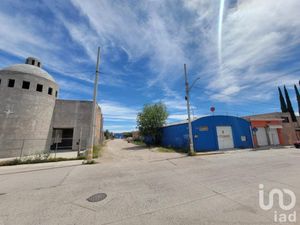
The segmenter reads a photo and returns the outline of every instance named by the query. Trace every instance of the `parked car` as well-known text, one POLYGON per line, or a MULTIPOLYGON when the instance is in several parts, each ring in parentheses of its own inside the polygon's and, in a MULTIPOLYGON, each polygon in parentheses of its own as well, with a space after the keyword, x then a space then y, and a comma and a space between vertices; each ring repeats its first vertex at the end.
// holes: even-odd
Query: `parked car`
POLYGON ((300 148, 300 141, 296 141, 294 144, 294 145, 296 148, 300 148))

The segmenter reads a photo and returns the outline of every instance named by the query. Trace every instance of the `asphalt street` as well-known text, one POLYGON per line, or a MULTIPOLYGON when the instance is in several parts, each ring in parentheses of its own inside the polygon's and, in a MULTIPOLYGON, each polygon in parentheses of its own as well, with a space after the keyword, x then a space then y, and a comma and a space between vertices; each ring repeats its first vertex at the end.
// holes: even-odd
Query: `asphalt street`
MULTIPOLYGON (((226 224, 230 225, 241 224, 257 225, 272 224, 279 224, 274 221, 274 216, 283 214, 287 216, 296 211, 299 215, 300 205, 300 150, 292 148, 257 151, 249 151, 243 150, 214 155, 203 155, 192 157, 187 157, 183 154, 175 153, 161 153, 152 149, 136 146, 120 139, 108 142, 103 156, 93 165, 82 165, 80 161, 75 161, 6 167, 0 167, 0 225, 81 225, 86 224, 162 225, 176 224, 184 225, 203 224, 207 225, 226 224), (274 188, 281 189, 285 188, 293 191, 298 198, 295 207, 287 212, 279 207, 277 198, 274 199, 274 206, 268 211, 263 210, 259 205, 259 183, 264 185, 264 200, 268 202, 268 192, 274 188), (100 202, 87 202, 88 197, 99 193, 104 193, 108 196, 100 202)), ((296 222, 280 224, 300 224, 300 218, 296 218, 296 222)), ((288 204, 287 198, 284 204, 288 204)))

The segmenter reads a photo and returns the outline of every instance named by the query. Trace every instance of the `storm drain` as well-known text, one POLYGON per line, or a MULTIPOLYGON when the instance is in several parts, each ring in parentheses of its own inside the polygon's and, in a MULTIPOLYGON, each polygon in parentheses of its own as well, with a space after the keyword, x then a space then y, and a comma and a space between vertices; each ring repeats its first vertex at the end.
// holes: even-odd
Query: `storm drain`
POLYGON ((92 202, 98 202, 104 200, 107 196, 107 194, 103 193, 98 193, 93 195, 88 198, 87 197, 87 201, 92 202))

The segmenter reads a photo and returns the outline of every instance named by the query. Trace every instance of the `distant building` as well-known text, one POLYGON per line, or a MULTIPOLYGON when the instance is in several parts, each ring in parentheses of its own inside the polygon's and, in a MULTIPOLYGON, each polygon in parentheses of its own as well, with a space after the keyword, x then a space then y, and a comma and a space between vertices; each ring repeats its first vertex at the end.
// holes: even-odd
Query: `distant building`
MULTIPOLYGON (((48 151, 55 142, 59 142, 58 146, 60 150, 65 148, 77 150, 79 144, 84 148, 89 134, 87 127, 91 125, 91 116, 92 102, 84 101, 77 101, 57 100, 58 92, 58 86, 52 76, 42 69, 42 63, 37 59, 29 56, 24 64, 17 64, 0 70, 0 158, 24 156, 48 151), (79 143, 80 132, 81 130, 81 143, 79 143), (53 140, 53 134, 56 140, 53 140)), ((96 144, 102 141, 102 116, 100 106, 97 111, 97 125, 95 135, 95 142, 96 144)))
POLYGON ((298 122, 293 122, 289 113, 275 112, 270 113, 254 115, 243 117, 251 122, 252 126, 257 128, 256 137, 257 135, 258 146, 273 145, 281 144, 284 145, 292 145, 298 140, 300 140, 300 125, 299 127, 300 121, 298 116, 298 122))
POLYGON ((124 134, 122 133, 114 133, 114 138, 119 139, 123 139, 124 138, 124 134))

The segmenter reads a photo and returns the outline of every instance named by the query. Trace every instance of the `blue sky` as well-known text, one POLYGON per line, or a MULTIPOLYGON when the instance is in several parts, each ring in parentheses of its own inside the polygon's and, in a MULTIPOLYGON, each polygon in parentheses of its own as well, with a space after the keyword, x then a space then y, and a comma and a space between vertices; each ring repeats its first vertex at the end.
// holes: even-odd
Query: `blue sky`
POLYGON ((168 122, 186 119, 186 110, 184 96, 183 64, 187 63, 190 81, 201 77, 191 92, 191 100, 194 116, 209 115, 211 106, 216 106, 216 114, 244 115, 267 112, 280 111, 277 86, 287 85, 294 104, 294 110, 298 111, 292 85, 298 83, 300 70, 299 52, 300 48, 300 22, 299 18, 300 0, 226 0, 225 5, 222 38, 222 66, 218 63, 218 26, 220 1, 204 0, 84 0, 13 0, 0 0, 0 68, 23 61, 28 55, 40 58, 46 70, 56 79, 60 86, 60 99, 91 99, 97 51, 97 46, 101 47, 100 83, 98 99, 105 117, 105 128, 116 132, 136 129, 136 115, 146 103, 163 102, 167 105, 170 114, 168 122))

